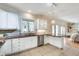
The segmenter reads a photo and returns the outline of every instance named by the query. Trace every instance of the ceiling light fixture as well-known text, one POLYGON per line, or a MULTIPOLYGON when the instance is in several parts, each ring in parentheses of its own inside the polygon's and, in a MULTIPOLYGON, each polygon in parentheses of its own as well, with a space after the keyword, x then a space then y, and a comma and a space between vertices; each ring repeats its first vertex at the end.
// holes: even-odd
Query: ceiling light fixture
POLYGON ((33 18, 32 14, 28 13, 26 13, 25 15, 24 13, 24 18, 32 19, 33 18))
POLYGON ((28 14, 29 13, 33 12, 31 10, 27 10, 28 14))
POLYGON ((55 20, 51 20, 53 21, 50 23, 55 24, 55 20))

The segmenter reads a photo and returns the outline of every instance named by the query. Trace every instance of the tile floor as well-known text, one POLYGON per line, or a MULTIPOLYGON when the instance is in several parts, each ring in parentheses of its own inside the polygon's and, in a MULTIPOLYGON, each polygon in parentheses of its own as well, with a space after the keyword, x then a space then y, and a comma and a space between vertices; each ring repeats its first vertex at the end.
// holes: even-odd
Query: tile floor
POLYGON ((49 45, 45 45, 37 48, 32 49, 28 51, 25 51, 21 53, 17 54, 14 55, 17 56, 62 56, 63 54, 63 50, 57 48, 53 46, 48 44, 49 45))

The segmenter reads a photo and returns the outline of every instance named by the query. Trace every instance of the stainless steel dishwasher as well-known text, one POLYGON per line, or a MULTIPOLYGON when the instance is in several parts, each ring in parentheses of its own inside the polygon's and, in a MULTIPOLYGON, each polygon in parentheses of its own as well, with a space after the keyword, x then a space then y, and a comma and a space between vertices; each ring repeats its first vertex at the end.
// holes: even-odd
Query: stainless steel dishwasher
POLYGON ((44 44, 44 35, 38 35, 38 47, 45 45, 44 44))

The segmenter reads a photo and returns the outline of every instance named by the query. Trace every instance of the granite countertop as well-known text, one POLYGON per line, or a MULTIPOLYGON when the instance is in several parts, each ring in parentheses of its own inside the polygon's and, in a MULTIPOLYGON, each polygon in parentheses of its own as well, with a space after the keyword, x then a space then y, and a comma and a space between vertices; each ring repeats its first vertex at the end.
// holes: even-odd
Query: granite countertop
POLYGON ((58 37, 68 37, 66 35, 60 36, 59 34, 59 36, 48 34, 47 35, 47 36, 58 37))
MULTIPOLYGON (((31 34, 27 33, 29 34, 22 34, 10 36, 6 36, 2 38, 0 38, 1 39, 8 39, 21 38, 28 37, 37 36, 41 36, 35 33, 29 33, 31 34)), ((65 36, 57 36, 49 34, 42 34, 42 35, 55 37, 67 37, 65 36)))
POLYGON ((4 39, 10 39, 19 38, 28 37, 37 36, 46 35, 48 34, 43 34, 39 35, 35 33, 29 33, 25 34, 22 34, 10 36, 5 36, 4 39))
POLYGON ((20 35, 9 36, 5 36, 5 39, 10 39, 19 38, 28 37, 37 36, 34 34, 18 34, 20 35))

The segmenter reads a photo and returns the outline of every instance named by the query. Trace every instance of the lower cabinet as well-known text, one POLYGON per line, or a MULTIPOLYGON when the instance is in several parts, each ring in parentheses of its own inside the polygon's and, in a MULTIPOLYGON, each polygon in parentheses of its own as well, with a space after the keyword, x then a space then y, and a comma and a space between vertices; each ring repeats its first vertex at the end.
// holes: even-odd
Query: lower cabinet
POLYGON ((49 43, 48 40, 49 42, 49 37, 48 36, 44 36, 44 44, 48 44, 49 43))
POLYGON ((12 50, 12 54, 13 53, 19 52, 20 48, 19 39, 17 37, 16 39, 12 39, 11 41, 12 45, 11 43, 12 50))
POLYGON ((37 47, 37 36, 32 36, 34 37, 28 37, 20 38, 10 39, 6 40, 2 47, 0 49, 0 55, 6 55, 18 52, 32 48, 37 47))
POLYGON ((32 36, 34 37, 27 37, 14 39, 11 40, 12 44, 11 43, 12 51, 11 49, 12 53, 14 53, 18 52, 32 48, 37 47, 37 36, 32 36))
MULTIPOLYGON (((19 38, 11 39, 6 40, 2 47, 0 49, 0 55, 5 55, 14 53, 18 52, 32 48, 37 47, 38 41, 38 37, 36 36, 32 36, 30 37, 19 38)), ((44 44, 47 44, 48 43, 55 46, 59 48, 63 48, 63 44, 64 46, 63 41, 64 41, 63 37, 57 37, 45 36, 44 39, 44 44)))
POLYGON ((32 36, 34 37, 30 37, 20 38, 20 51, 25 50, 32 48, 37 47, 37 36, 32 36))
POLYGON ((29 48, 37 47, 37 36, 33 36, 35 37, 29 37, 30 41, 29 39, 30 42, 29 45, 30 43, 29 48))
POLYGON ((20 44, 19 48, 20 46, 20 51, 27 49, 26 48, 26 44, 28 41, 29 40, 26 41, 26 38, 19 38, 19 43, 20 41, 19 45, 20 44))
POLYGON ((11 40, 6 40, 4 44, 1 46, 0 51, 0 55, 2 55, 11 54, 12 50, 11 52, 11 40))
POLYGON ((63 48, 64 42, 63 44, 64 40, 63 37, 53 37, 49 36, 48 38, 49 42, 48 40, 49 44, 50 44, 59 48, 63 48))

